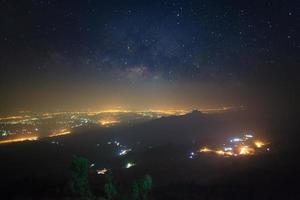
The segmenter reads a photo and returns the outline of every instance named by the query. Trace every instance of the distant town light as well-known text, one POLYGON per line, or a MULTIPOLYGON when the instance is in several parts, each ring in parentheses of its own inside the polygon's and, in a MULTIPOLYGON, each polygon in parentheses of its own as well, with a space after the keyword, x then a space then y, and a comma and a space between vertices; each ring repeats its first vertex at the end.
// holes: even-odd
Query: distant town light
MULTIPOLYGON (((245 134, 243 138, 237 137, 230 139, 230 143, 235 143, 231 146, 226 146, 229 144, 223 144, 223 149, 216 149, 218 150, 211 149, 204 147, 197 152, 203 153, 210 152, 227 157, 228 156, 232 156, 253 155, 255 154, 257 149, 261 148, 266 145, 268 144, 266 143, 258 140, 254 140, 254 136, 249 134, 245 134)), ((265 149, 267 150, 265 151, 270 151, 269 147, 265 149)))
POLYGON ((253 154, 254 154, 254 149, 247 146, 244 146, 240 147, 240 149, 239 154, 242 155, 249 155, 250 153, 250 155, 253 154))
POLYGON ((220 150, 214 152, 220 155, 224 155, 226 153, 224 151, 220 150))
POLYGON ((206 148, 208 147, 203 147, 205 148, 200 149, 200 152, 211 152, 213 150, 206 148))
POLYGON ((125 167, 126 169, 127 167, 127 169, 132 167, 136 165, 134 164, 136 163, 128 162, 125 167))
POLYGON ((14 139, 12 139, 0 141, 0 145, 1 144, 16 142, 31 141, 39 140, 38 139, 38 137, 36 136, 32 136, 34 137, 25 137, 14 139))
POLYGON ((258 149, 259 148, 260 148, 265 145, 263 142, 259 141, 255 141, 254 143, 258 149))
POLYGON ((230 142, 239 142, 243 141, 239 138, 233 138, 235 139, 231 139, 230 142))
POLYGON ((107 174, 105 173, 109 170, 105 168, 101 169, 98 169, 97 172, 98 175, 102 175, 107 174))
POLYGON ((111 119, 101 119, 100 121, 99 119, 99 124, 102 126, 109 127, 117 124, 121 122, 119 120, 111 119))
POLYGON ((232 147, 224 147, 224 151, 232 151, 233 150, 232 147))
POLYGON ((66 135, 71 133, 71 131, 67 129, 62 129, 57 132, 55 132, 49 135, 49 137, 54 137, 59 136, 66 135))
POLYGON ((119 156, 124 156, 125 155, 130 151, 132 150, 130 149, 124 149, 126 150, 121 150, 119 154, 119 156))

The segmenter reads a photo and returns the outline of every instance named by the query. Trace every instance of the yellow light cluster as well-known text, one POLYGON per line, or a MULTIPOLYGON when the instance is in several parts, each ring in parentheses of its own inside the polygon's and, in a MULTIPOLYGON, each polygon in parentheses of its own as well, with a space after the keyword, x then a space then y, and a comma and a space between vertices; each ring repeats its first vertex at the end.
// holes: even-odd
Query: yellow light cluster
POLYGON ((97 174, 102 175, 104 175, 108 170, 105 168, 97 170, 97 174))
POLYGON ((203 148, 198 151, 201 152, 210 152, 214 150, 209 149, 206 147, 203 148))
POLYGON ((240 146, 237 153, 235 153, 232 151, 217 150, 213 150, 206 147, 203 148, 198 151, 201 153, 207 153, 209 152, 214 153, 218 155, 225 156, 229 156, 246 155, 253 155, 255 153, 255 149, 248 146, 240 146))
POLYGON ((264 142, 260 141, 255 141, 254 143, 257 148, 260 148, 266 145, 264 142))
POLYGON ((241 146, 239 150, 239 154, 242 155, 253 155, 255 152, 256 151, 252 148, 247 146, 241 146))
POLYGON ((59 136, 66 135, 71 133, 71 131, 66 129, 63 129, 58 132, 55 132, 48 136, 50 137, 54 137, 59 136))
POLYGON ((228 156, 232 156, 234 154, 230 151, 217 150, 213 150, 206 147, 203 148, 198 151, 202 153, 204 153, 210 152, 214 153, 218 155, 228 156))
POLYGON ((30 137, 25 137, 13 139, 11 139, 0 141, 0 144, 4 144, 9 143, 17 142, 30 141, 34 141, 38 139, 38 138, 37 136, 34 136, 30 137))
POLYGON ((102 126, 106 126, 106 127, 114 125, 118 123, 120 123, 120 121, 116 120, 102 119, 104 120, 99 120, 100 125, 102 126))
POLYGON ((8 116, 10 117, 6 117, 0 118, 0 120, 11 120, 22 119, 30 117, 31 116, 8 116))

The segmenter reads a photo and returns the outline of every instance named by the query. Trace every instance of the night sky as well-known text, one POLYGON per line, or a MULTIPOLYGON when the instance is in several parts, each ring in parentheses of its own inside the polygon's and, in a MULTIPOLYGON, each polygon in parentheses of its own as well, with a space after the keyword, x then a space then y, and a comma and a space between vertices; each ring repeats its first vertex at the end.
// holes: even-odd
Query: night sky
POLYGON ((0 0, 0 87, 1 91, 0 112, 6 112, 24 110, 75 110, 117 107, 141 109, 142 108, 182 108, 197 109, 222 106, 264 106, 270 103, 285 104, 294 101, 298 88, 299 73, 297 69, 300 59, 299 51, 300 47, 299 33, 300 27, 300 5, 298 1, 270 0, 244 0, 170 1, 115 1, 87 0, 83 1, 39 0, 0 0))

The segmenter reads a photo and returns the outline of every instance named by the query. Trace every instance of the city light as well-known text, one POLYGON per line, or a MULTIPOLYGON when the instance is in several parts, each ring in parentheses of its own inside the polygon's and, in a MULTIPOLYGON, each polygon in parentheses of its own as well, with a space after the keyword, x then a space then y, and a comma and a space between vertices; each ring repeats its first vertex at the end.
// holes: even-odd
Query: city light
POLYGON ((97 174, 99 175, 103 175, 107 173, 108 169, 104 168, 102 169, 100 169, 96 170, 97 174))
POLYGON ((100 121, 99 119, 99 124, 102 126, 109 127, 117 124, 121 122, 119 120, 109 119, 101 119, 100 121))
MULTIPOLYGON (((168 108, 164 109, 155 109, 133 110, 117 108, 115 109, 109 109, 97 111, 66 112, 54 112, 36 113, 26 112, 26 115, 17 114, 0 118, 0 139, 1 143, 9 143, 17 140, 22 142, 22 139, 10 139, 13 138, 26 138, 30 135, 34 134, 40 138, 55 137, 71 134, 80 128, 89 128, 97 126, 108 128, 116 125, 125 123, 128 124, 140 119, 144 118, 148 120, 155 119, 165 116, 176 115, 183 115, 191 111, 188 110, 178 109, 172 109, 168 108), (126 118, 128 117, 122 118, 125 113, 130 113, 135 117, 126 118)), ((251 139, 252 135, 248 134, 243 138, 233 138, 234 143, 238 143, 247 139, 251 139)), ((213 112, 217 110, 225 110, 230 109, 230 107, 226 108, 209 109, 204 112, 213 112)), ((257 147, 263 145, 263 143, 256 143, 257 147)), ((120 155, 126 154, 128 151, 124 151, 120 155)))
POLYGON ((37 136, 33 136, 31 137, 25 137, 13 139, 11 139, 0 141, 0 144, 10 143, 17 142, 32 141, 34 141, 38 139, 38 138, 37 136))
POLYGON ((241 146, 240 149, 239 154, 242 155, 251 155, 255 153, 255 150, 254 149, 247 146, 241 146))
POLYGON ((199 150, 201 152, 211 152, 213 150, 206 148, 208 147, 205 147, 199 150))
MULTIPOLYGON (((206 153, 210 152, 219 155, 227 157, 230 156, 236 156, 241 155, 239 156, 248 155, 253 155, 258 152, 256 150, 262 147, 268 145, 262 141, 254 140, 254 136, 251 134, 246 134, 242 137, 236 137, 232 139, 229 140, 230 143, 223 145, 226 146, 221 149, 220 148, 216 150, 205 147, 202 148, 197 152, 202 153, 206 153), (230 144, 233 146, 229 146, 230 144), (227 146, 224 145, 229 145, 227 146)), ((269 147, 265 149, 267 150, 265 151, 269 151, 269 147)))
POLYGON ((66 129, 63 129, 58 132, 55 132, 49 135, 49 137, 55 137, 65 135, 67 135, 71 133, 72 132, 66 129))
POLYGON ((233 138, 235 139, 231 139, 230 142, 239 142, 243 140, 239 138, 233 138))
POLYGON ((220 155, 224 155, 226 153, 222 150, 218 150, 214 152, 218 154, 220 155))
POLYGON ((123 149, 125 150, 121 150, 119 154, 119 156, 124 156, 125 155, 130 151, 132 150, 130 149, 123 149))
POLYGON ((132 167, 136 165, 134 164, 136 163, 128 162, 125 167, 127 169, 132 167))
POLYGON ((257 148, 261 148, 262 146, 267 145, 261 141, 255 141, 254 144, 255 144, 257 148))

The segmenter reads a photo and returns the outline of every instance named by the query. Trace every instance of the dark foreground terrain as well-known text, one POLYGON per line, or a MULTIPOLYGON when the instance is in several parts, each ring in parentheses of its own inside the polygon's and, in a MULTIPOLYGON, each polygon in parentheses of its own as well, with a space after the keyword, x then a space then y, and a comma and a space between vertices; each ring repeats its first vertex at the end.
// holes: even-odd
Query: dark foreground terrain
POLYGON ((89 130, 68 136, 54 138, 37 141, 3 145, 0 146, 0 181, 1 196, 6 199, 77 199, 66 190, 70 176, 70 164, 74 155, 78 155, 87 158, 91 165, 89 172, 89 184, 94 197, 99 198, 105 196, 103 188, 106 181, 105 176, 96 174, 97 169, 107 168, 111 171, 117 185, 124 194, 129 193, 133 181, 147 174, 151 175, 153 182, 153 187, 148 199, 162 200, 173 199, 213 199, 300 199, 299 181, 300 175, 299 151, 296 124, 291 121, 289 126, 279 126, 275 127, 269 126, 274 121, 264 118, 257 119, 243 113, 229 113, 213 115, 208 115, 198 112, 194 112, 183 116, 168 117, 132 126, 89 130), (189 158, 189 153, 206 144, 216 143, 241 130, 250 129, 271 141, 271 152, 251 156, 226 158, 221 156, 201 154, 192 159, 189 158), (110 143, 115 141, 132 149, 127 155, 118 156, 119 148, 110 143), (128 162, 136 163, 130 169, 125 167, 128 162))

